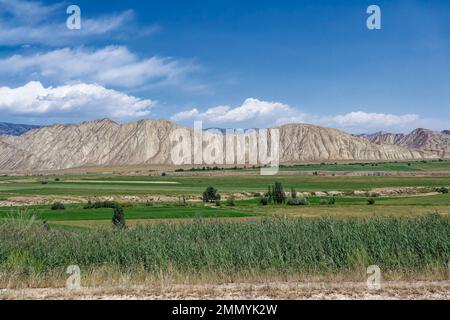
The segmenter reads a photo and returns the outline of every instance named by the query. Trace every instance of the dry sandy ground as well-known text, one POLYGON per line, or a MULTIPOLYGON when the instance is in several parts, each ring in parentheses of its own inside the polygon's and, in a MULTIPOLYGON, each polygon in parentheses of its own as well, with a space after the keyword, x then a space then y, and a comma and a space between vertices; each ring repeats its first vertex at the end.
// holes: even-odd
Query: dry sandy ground
POLYGON ((201 299, 284 299, 295 300, 301 299, 314 300, 341 300, 356 299, 360 300, 391 299, 441 299, 450 300, 450 281, 439 281, 433 282, 423 281, 414 283, 400 282, 383 282, 381 290, 369 290, 364 283, 343 282, 339 283, 331 283, 277 282, 255 283, 238 283, 215 285, 165 285, 149 287, 144 286, 97 288, 83 288, 79 290, 73 290, 49 288, 42 289, 0 290, 0 299, 63 299, 100 300, 104 299, 123 300, 142 300, 147 299, 156 300, 160 299, 177 300, 188 299, 192 300, 201 299))
MULTIPOLYGON (((96 196, 92 197, 80 196, 33 196, 27 197, 23 196, 19 197, 9 197, 8 199, 0 201, 0 207, 24 206, 45 205, 49 205, 55 202, 61 202, 65 204, 71 204, 86 203, 90 200, 94 202, 97 201, 115 201, 122 202, 145 203, 146 201, 155 202, 177 202, 181 200, 178 196, 156 195, 147 194, 149 195, 125 196, 126 195, 107 196, 96 196)), ((198 196, 187 196, 185 201, 192 202, 201 202, 201 198, 198 196)))

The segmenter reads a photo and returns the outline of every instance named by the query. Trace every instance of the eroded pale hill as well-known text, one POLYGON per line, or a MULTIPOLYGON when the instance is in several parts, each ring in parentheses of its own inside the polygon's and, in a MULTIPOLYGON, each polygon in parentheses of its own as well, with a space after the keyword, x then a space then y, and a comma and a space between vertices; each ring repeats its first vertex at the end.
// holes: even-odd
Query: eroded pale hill
MULTIPOLYGON (((52 170, 91 166, 118 166, 151 164, 172 165, 170 134, 180 127, 170 122, 161 120, 145 120, 123 124, 119 124, 110 120, 105 119, 73 125, 56 125, 32 130, 20 136, 0 136, 0 170, 52 170)), ((338 130, 309 125, 292 124, 280 127, 280 146, 281 152, 280 159, 281 163, 290 163, 310 161, 374 161, 397 160, 413 160, 439 158, 436 152, 430 152, 397 146, 392 144, 379 144, 373 143, 364 138, 355 137, 338 130)))
POLYGON ((390 133, 384 132, 376 132, 378 133, 371 134, 367 134, 359 135, 359 137, 362 137, 367 139, 371 142, 378 144, 389 144, 400 145, 400 142, 405 136, 406 135, 401 133, 397 134, 390 133))
POLYGON ((9 159, 3 159, 3 164, 0 168, 9 170, 30 169, 61 169, 86 166, 128 165, 141 164, 154 164, 167 163, 170 158, 170 142, 167 135, 178 126, 166 121, 153 121, 147 120, 120 125, 110 120, 104 120, 85 122, 78 125, 57 125, 31 131, 21 136, 16 137, 12 136, 2 137, 3 142, 16 149, 8 149, 9 159), (17 155, 27 154, 29 158, 19 162, 15 160, 17 155))
POLYGON ((381 145, 373 143, 364 138, 356 137, 335 129, 308 125, 300 125, 294 124, 280 127, 281 131, 282 151, 281 162, 288 162, 313 161, 327 161, 331 160, 340 161, 355 161, 353 160, 368 161, 403 160, 431 158, 437 157, 434 154, 418 150, 405 148, 392 145, 381 145))

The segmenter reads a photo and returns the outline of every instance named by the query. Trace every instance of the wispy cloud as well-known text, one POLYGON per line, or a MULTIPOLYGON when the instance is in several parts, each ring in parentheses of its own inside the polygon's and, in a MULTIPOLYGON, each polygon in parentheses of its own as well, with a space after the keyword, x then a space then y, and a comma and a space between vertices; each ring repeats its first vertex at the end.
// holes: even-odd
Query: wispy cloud
POLYGON ((6 20, 7 19, 12 21, 14 20, 20 23, 32 23, 42 21, 52 14, 56 13, 56 11, 63 8, 63 2, 59 3, 50 5, 43 4, 42 2, 36 1, 14 0, 0 0, 0 5, 2 17, 4 19, 6 19, 2 16, 7 16, 6 20))
POLYGON ((141 58, 122 46, 109 46, 99 49, 76 48, 76 49, 66 48, 28 55, 14 55, 0 60, 0 78, 17 78, 23 81, 37 80, 41 81, 45 80, 54 84, 76 82, 97 83, 102 85, 123 88, 134 88, 145 85, 181 85, 186 76, 197 69, 196 64, 189 62, 184 63, 174 59, 154 56, 145 58, 141 58))
POLYGON ((60 119, 73 116, 73 119, 82 120, 101 118, 108 117, 117 120, 124 120, 140 118, 149 116, 150 110, 156 103, 156 101, 134 97, 121 92, 107 89, 99 85, 87 84, 78 84, 55 87, 45 87, 39 82, 30 82, 23 86, 15 88, 4 87, 0 87, 0 110, 4 116, 23 117, 31 117, 60 119))
POLYGON ((82 43, 84 44, 95 41, 104 36, 108 36, 109 41, 110 40, 125 34, 131 34, 135 37, 140 34, 145 35, 155 32, 160 28, 157 26, 146 26, 138 28, 135 22, 135 13, 131 10, 93 17, 88 17, 82 12, 82 26, 80 30, 69 30, 66 26, 66 8, 63 3, 59 3, 52 5, 46 5, 42 3, 19 0, 0 0, 0 45, 9 46, 37 44, 39 45, 56 46, 74 45, 82 43))

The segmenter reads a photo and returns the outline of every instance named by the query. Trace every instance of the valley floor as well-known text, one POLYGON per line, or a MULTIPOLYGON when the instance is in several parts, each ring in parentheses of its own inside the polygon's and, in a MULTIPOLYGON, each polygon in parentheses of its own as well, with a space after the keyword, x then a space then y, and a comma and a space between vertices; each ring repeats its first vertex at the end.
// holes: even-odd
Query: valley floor
POLYGON ((317 164, 282 167, 278 176, 260 176, 257 169, 200 170, 185 167, 183 171, 141 170, 133 173, 116 172, 74 173, 26 176, 0 176, 0 260, 0 299, 318 299, 450 299, 449 239, 450 215, 450 161, 355 164, 317 164), (87 277, 81 290, 64 289, 66 266, 81 263, 89 270, 102 265, 108 270, 117 267, 129 270, 146 266, 142 281, 101 281, 109 274, 102 269, 95 273, 91 283, 87 277), (270 186, 277 182, 281 182, 288 197, 295 191, 308 202, 303 205, 263 205, 261 201, 270 186), (116 201, 123 206, 128 230, 117 234, 112 231, 112 210, 108 207, 88 207, 88 203, 99 203, 103 201, 116 201), (386 267, 381 290, 369 290, 366 284, 366 267, 375 264, 386 267), (246 271, 267 270, 269 266, 284 277, 261 277, 221 278, 220 272, 236 270, 246 271), (202 203, 201 195, 209 185, 217 188, 223 199, 216 203, 202 203), (206 264, 212 267, 204 270, 216 276, 189 283, 190 278, 206 264), (318 267, 320 278, 311 279, 297 276, 294 270, 314 270, 318 267), (174 269, 183 273, 182 281, 165 282, 174 269), (351 273, 359 270, 359 277, 335 278, 337 272, 351 273), (146 281, 148 269, 164 279, 146 281), (54 202, 62 202, 64 209, 52 210, 54 202), (233 198, 233 205, 226 203, 229 198, 233 198), (428 270, 435 270, 437 274, 429 275, 428 270), (59 277, 51 277, 53 270, 59 277))

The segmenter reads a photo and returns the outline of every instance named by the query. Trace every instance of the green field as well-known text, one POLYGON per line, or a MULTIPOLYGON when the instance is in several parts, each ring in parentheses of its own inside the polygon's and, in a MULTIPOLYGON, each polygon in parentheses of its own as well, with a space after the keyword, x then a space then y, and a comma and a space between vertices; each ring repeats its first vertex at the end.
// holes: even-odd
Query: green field
MULTIPOLYGON (((200 203, 190 203, 182 206, 176 203, 156 203, 149 206, 142 203, 126 204, 125 213, 127 221, 132 224, 150 222, 155 220, 174 219, 187 219, 210 218, 216 219, 227 218, 274 217, 319 217, 330 216, 347 218, 348 217, 387 216, 415 216, 432 213, 450 214, 450 194, 439 194, 430 196, 394 197, 382 197, 376 198, 376 205, 368 206, 366 197, 351 197, 347 196, 335 197, 336 203, 332 205, 325 205, 319 204, 323 197, 308 197, 309 205, 305 206, 271 205, 267 206, 261 206, 258 198, 236 201, 234 207, 228 207, 223 204, 219 207, 212 205, 204 205, 200 203)), ((0 208, 0 219, 7 219, 14 218, 25 212, 29 216, 33 216, 40 220, 49 222, 51 224, 84 227, 107 226, 111 225, 112 210, 103 208, 99 209, 84 209, 82 204, 66 205, 66 210, 51 210, 49 205, 40 205, 30 206, 25 209, 18 207, 6 207, 0 208)))
MULTIPOLYGON (((240 171, 233 175, 192 175, 172 176, 168 173, 164 176, 129 176, 114 174, 96 174, 17 177, 0 177, 0 200, 18 197, 81 197, 76 199, 90 199, 97 196, 150 196, 156 199, 160 196, 168 196, 173 199, 182 196, 199 198, 207 186, 215 186, 225 199, 231 194, 239 192, 258 193, 267 191, 267 187, 275 181, 282 182, 286 192, 293 188, 299 192, 338 191, 350 193, 355 190, 366 191, 377 188, 424 187, 435 188, 450 185, 450 176, 320 176, 301 174, 280 174, 276 176, 262 176, 254 174, 242 174, 240 171)), ((234 207, 227 207, 223 204, 219 207, 213 205, 205 206, 200 203, 190 203, 181 206, 175 201, 164 203, 155 200, 150 203, 131 203, 125 207, 126 219, 130 222, 142 222, 169 219, 220 218, 238 218, 280 216, 313 217, 333 216, 338 217, 361 217, 379 215, 414 216, 437 212, 443 214, 450 214, 450 198, 449 194, 419 195, 414 196, 378 197, 374 206, 367 206, 367 196, 338 196, 334 206, 324 206, 320 204, 321 197, 308 197, 309 205, 304 207, 278 206, 261 206, 257 197, 246 200, 238 200, 234 207)), ((83 209, 83 204, 72 204, 62 211, 52 211, 49 205, 32 205, 27 208, 28 213, 35 215, 38 219, 47 221, 51 224, 63 224, 73 226, 89 226, 108 225, 111 220, 112 209, 83 209)), ((413 170, 425 170, 444 169, 450 162, 446 161, 427 162, 364 164, 315 165, 327 170, 334 166, 336 170, 346 168, 357 169, 376 166, 380 168, 406 168, 413 170)), ((17 215, 18 208, 0 207, 0 219, 17 215)), ((299 169, 303 168, 316 169, 312 164, 283 169, 299 169)))
MULTIPOLYGON (((450 171, 450 161, 441 159, 439 160, 431 160, 413 161, 403 162, 405 161, 383 162, 357 163, 330 163, 310 164, 288 165, 280 165, 280 170, 283 171, 340 171, 371 171, 416 172, 439 171, 450 171)), ((187 169, 178 169, 177 172, 185 172, 218 171, 222 170, 231 171, 257 171, 260 167, 250 166, 252 167, 238 167, 230 168, 208 167, 194 167, 187 169)))
POLYGON ((135 195, 199 195, 208 186, 212 185, 223 193, 240 192, 262 192, 267 190, 267 186, 275 181, 281 181, 286 189, 293 187, 298 191, 328 191, 369 190, 374 188, 393 187, 437 187, 450 185, 450 177, 446 176, 438 177, 383 176, 334 176, 290 175, 281 174, 276 176, 243 175, 229 176, 167 176, 163 177, 99 175, 69 176, 58 177, 61 181, 54 181, 55 177, 2 179, 0 186, 0 199, 15 196, 64 195, 68 196, 135 195), (154 182, 146 184, 142 182, 154 182), (46 184, 41 183, 46 180, 46 184))
MULTIPOLYGON (((125 208, 126 214, 126 218, 132 220, 159 219, 201 218, 245 217, 252 216, 255 214, 237 212, 226 208, 204 207, 183 207, 169 206, 165 207, 155 206, 151 208, 137 205, 131 208, 125 208)), ((33 206, 28 209, 28 214, 33 215, 39 220, 54 221, 104 220, 111 221, 112 210, 103 208, 99 209, 84 209, 78 206, 69 206, 66 210, 56 211, 51 210, 48 206, 33 206)), ((18 208, 0 208, 0 218, 16 217, 18 208)))
POLYGON ((339 164, 338 163, 332 164, 328 163, 318 164, 297 165, 289 166, 282 166, 281 170, 315 171, 382 171, 417 172, 440 171, 450 171, 450 161, 446 160, 433 160, 431 161, 422 161, 400 162, 387 162, 361 163, 339 164))

